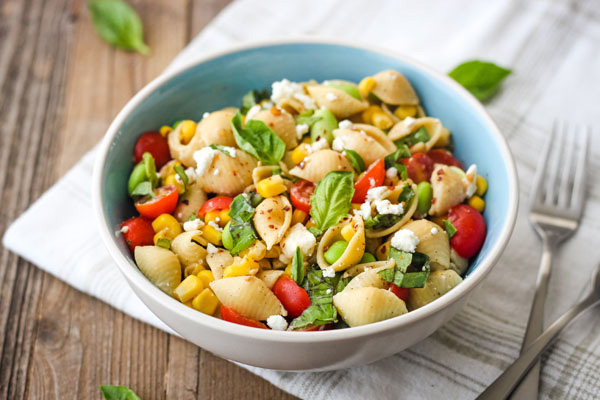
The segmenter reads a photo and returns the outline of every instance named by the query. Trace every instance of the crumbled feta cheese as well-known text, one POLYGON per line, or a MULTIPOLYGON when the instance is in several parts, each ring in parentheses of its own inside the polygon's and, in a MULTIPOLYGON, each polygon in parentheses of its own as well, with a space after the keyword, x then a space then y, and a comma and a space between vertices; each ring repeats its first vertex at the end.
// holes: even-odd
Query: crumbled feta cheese
MULTIPOLYGON (((360 130, 360 134, 367 136, 365 135, 367 135, 365 131, 364 130, 360 130)), ((370 136, 369 139, 371 139, 370 136)))
POLYGON ((374 187, 376 183, 375 179, 373 178, 369 178, 369 183, 371 187, 374 187))
POLYGON ((298 124, 300 125, 296 125, 296 135, 298 140, 301 140, 304 134, 308 133, 309 129, 309 126, 306 124, 298 124))
POLYGON ((181 178, 179 174, 175 174, 175 178, 176 182, 181 183, 179 184, 183 184, 183 180, 181 178))
POLYGON ((394 167, 390 167, 390 168, 386 170, 386 177, 390 179, 396 178, 398 174, 398 170, 394 167))
POLYGON ((400 215, 404 213, 404 209, 402 204, 393 204, 388 200, 375 200, 374 204, 379 214, 385 214, 400 215))
POLYGON ((210 221, 209 220, 208 225, 221 232, 224 230, 214 221, 210 221))
POLYGON ((188 232, 201 229, 204 224, 203 220, 197 219, 193 219, 195 220, 191 220, 184 222, 183 227, 184 231, 188 232))
POLYGON ((306 147, 308 153, 311 154, 320 150, 327 149, 328 147, 328 143, 326 139, 325 138, 321 138, 315 142, 311 145, 307 146, 307 149, 306 147))
POLYGON ((272 83, 272 91, 271 100, 277 104, 289 99, 292 98, 299 100, 307 110, 316 108, 314 100, 304 93, 303 87, 297 83, 284 79, 272 83))
POLYGON ((432 235, 433 234, 434 235, 438 233, 439 231, 436 227, 432 227, 430 231, 432 235))
POLYGON ((332 278, 335 277, 335 271, 333 267, 329 267, 329 268, 324 269, 322 275, 324 277, 332 278))
POLYGON ((218 252, 220 250, 217 247, 210 243, 208 243, 206 249, 208 254, 214 254, 218 252))
POLYGON ((233 158, 237 157, 236 156, 236 150, 234 147, 226 146, 222 146, 221 149, 229 156, 233 158))
POLYGON ((316 239, 314 235, 308 231, 304 225, 298 222, 287 231, 280 244, 282 252, 280 256, 280 261, 287 263, 293 258, 297 247, 300 248, 301 253, 306 256, 311 256, 316 244, 316 239))
POLYGON ((344 143, 341 137, 339 138, 335 138, 332 143, 332 149, 339 152, 343 151, 345 147, 344 143))
POLYGON ((219 169, 215 169, 213 172, 213 175, 219 175, 219 169))
POLYGON ((129 227, 127 226, 123 226, 120 230, 120 232, 124 234, 128 233, 129 229, 129 227))
POLYGON ((203 175, 210 167, 214 158, 218 151, 213 149, 209 147, 205 147, 193 153, 193 158, 196 162, 196 175, 203 175))
POLYGON ((392 236, 391 242, 391 246, 399 250, 407 252, 414 252, 419 242, 419 238, 411 230, 405 229, 401 229, 392 236))
POLYGON ((475 193, 477 188, 476 186, 477 174, 477 166, 473 163, 467 170, 462 182, 465 189, 466 194, 468 198, 472 197, 475 193))
MULTIPOLYGON (((263 109, 270 109, 276 106, 274 104, 270 101, 264 101, 260 103, 262 104, 263 109)), ((286 111, 283 109, 280 110, 285 113, 286 111)))
POLYGON ((186 174, 188 178, 188 184, 190 184, 196 181, 197 177, 195 169, 192 167, 188 167, 185 171, 186 174))
POLYGON ((339 129, 343 129, 350 128, 352 126, 352 122, 351 121, 346 119, 347 120, 344 120, 340 121, 338 125, 339 129))
POLYGON ((402 120, 403 125, 408 129, 410 129, 413 125, 415 123, 416 119, 411 117, 407 117, 402 120))
POLYGON ((259 105, 253 105, 248 111, 246 115, 246 121, 253 119, 254 116, 260 111, 261 111, 261 106, 259 105))
POLYGON ((363 219, 364 220, 366 221, 367 220, 371 217, 371 205, 369 201, 365 201, 365 202, 361 204, 360 209, 361 210, 357 210, 363 219))
POLYGON ((288 325, 287 320, 286 322, 285 318, 280 315, 272 315, 267 318, 267 325, 273 330, 284 331, 287 329, 288 325))
POLYGON ((325 96, 327 100, 332 101, 334 101, 338 99, 338 96, 331 92, 328 92, 325 96))
POLYGON ((208 118, 210 114, 209 112, 205 112, 202 117, 202 119, 204 119, 208 118))
MULTIPOLYGON (((386 186, 381 186, 377 187, 373 187, 367 191, 367 200, 372 201, 379 200, 383 199, 383 195, 389 190, 386 186)), ((375 183, 373 179, 373 184, 375 183)))

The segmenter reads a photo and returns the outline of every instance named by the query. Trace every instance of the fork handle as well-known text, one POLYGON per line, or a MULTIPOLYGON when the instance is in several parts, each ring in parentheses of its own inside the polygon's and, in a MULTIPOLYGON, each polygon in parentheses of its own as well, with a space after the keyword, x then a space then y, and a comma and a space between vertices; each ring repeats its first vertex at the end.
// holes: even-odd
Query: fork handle
MULTIPOLYGON (((521 354, 543 331, 544 309, 551 269, 553 250, 557 242, 546 236, 542 236, 542 252, 532 307, 531 308, 527 327, 523 341, 521 350, 521 354)), ((530 400, 538 398, 540 374, 540 361, 538 360, 518 386, 511 397, 511 400, 530 400)))

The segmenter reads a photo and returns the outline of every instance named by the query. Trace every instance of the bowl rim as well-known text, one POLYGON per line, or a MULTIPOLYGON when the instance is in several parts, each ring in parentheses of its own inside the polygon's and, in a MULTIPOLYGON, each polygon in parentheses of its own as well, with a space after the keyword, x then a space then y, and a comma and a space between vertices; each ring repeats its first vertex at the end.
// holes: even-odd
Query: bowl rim
MULTIPOLYGON (((197 324, 224 334, 245 337, 249 339, 282 343, 308 343, 346 340, 379 334, 405 327, 436 314, 457 301, 476 287, 492 269, 506 247, 514 228, 518 209, 519 191, 516 168, 513 157, 506 140, 480 102, 459 84, 446 75, 427 65, 410 57, 380 47, 338 39, 313 37, 274 39, 246 42, 207 52, 190 63, 174 68, 168 67, 166 71, 146 85, 127 102, 110 125, 98 147, 94 165, 92 185, 92 200, 97 222, 100 226, 100 235, 112 258, 134 292, 146 305, 155 314, 144 298, 136 293, 133 286, 146 293, 188 323, 197 324), (456 288, 438 299, 414 311, 389 319, 366 325, 344 329, 310 332, 281 331, 258 329, 235 324, 204 314, 192 309, 163 292, 137 271, 133 269, 130 261, 120 250, 116 243, 115 228, 109 226, 107 217, 102 206, 102 185, 104 181, 104 166, 113 141, 125 121, 133 110, 152 93, 174 77, 205 62, 227 55, 246 50, 294 44, 309 44, 342 46, 378 54, 395 59, 421 70, 448 86, 472 107, 482 119, 498 145, 507 173, 509 199, 506 218, 498 239, 488 255, 480 261, 480 265, 456 288)), ((163 323, 178 332, 178 328, 168 324, 159 317, 163 323)))

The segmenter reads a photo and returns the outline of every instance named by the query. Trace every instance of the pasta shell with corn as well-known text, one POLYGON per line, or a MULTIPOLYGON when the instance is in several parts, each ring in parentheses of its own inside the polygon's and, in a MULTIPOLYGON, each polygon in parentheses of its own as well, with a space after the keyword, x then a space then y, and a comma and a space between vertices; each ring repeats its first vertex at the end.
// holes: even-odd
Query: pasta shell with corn
POLYGON ((168 142, 171 158, 181 161, 182 164, 187 167, 195 166, 195 162, 193 156, 195 152, 206 146, 206 144, 199 133, 196 127, 196 132, 189 141, 185 140, 182 135, 182 129, 186 126, 181 123, 175 129, 168 134, 168 142))
POLYGON ((374 287, 361 287, 349 290, 344 290, 333 297, 333 304, 337 309, 342 319, 351 327, 364 325, 392 318, 406 313, 407 309, 405 303, 394 294, 387 290, 374 287))
POLYGON ((161 247, 155 246, 135 246, 134 256, 136 263, 141 272, 157 287, 172 297, 174 289, 181 283, 181 276, 182 272, 180 263, 177 256, 171 251, 161 247))
POLYGON ((253 220, 256 231, 265 242, 268 251, 275 245, 279 243, 290 226, 292 218, 292 207, 286 196, 277 196, 263 200, 257 207, 254 214, 253 220))

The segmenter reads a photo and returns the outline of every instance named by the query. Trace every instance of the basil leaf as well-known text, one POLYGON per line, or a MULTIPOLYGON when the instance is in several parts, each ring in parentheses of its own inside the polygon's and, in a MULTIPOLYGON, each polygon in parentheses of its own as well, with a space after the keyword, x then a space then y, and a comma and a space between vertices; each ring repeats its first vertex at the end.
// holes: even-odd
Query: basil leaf
POLYGON ((355 151, 350 149, 344 149, 344 151, 353 168, 356 172, 358 174, 359 174, 366 170, 366 166, 364 161, 360 155, 355 151))
POLYGON ((240 194, 234 198, 230 206, 229 216, 232 218, 232 221, 242 223, 251 221, 254 214, 255 209, 250 202, 244 195, 245 194, 240 194))
POLYGON ((229 229, 233 242, 233 246, 230 251, 232 255, 236 255, 240 252, 251 246, 258 238, 254 229, 251 222, 245 222, 240 224, 230 224, 229 229))
POLYGON ((327 109, 320 109, 315 111, 311 110, 305 111, 298 116, 296 120, 296 124, 306 124, 310 127, 311 139, 313 143, 322 137, 326 139, 330 145, 334 139, 332 131, 338 128, 338 124, 336 119, 332 112, 327 109))
POLYGON ((151 196, 149 197, 155 198, 156 196, 153 191, 152 185, 149 181, 146 181, 139 183, 131 193, 131 196, 141 196, 139 197, 147 196, 151 196))
POLYGON ((396 168, 400 176, 401 181, 402 180, 404 180, 408 179, 408 175, 406 166, 403 164, 395 164, 395 168, 396 168))
POLYGON ((298 329, 316 325, 322 325, 335 322, 337 321, 337 311, 332 301, 336 279, 323 277, 321 269, 313 266, 309 268, 305 282, 305 288, 311 300, 311 305, 303 311, 301 315, 292 321, 290 325, 290 329, 298 329))
POLYGON ((267 100, 271 97, 268 89, 262 90, 253 90, 247 93, 243 96, 242 101, 241 113, 245 115, 248 111, 251 108, 255 105, 260 103, 263 100, 267 100))
POLYGON ((315 115, 314 110, 310 109, 304 111, 298 115, 296 119, 296 123, 297 125, 304 124, 308 125, 309 127, 313 125, 313 124, 318 121, 323 117, 317 116, 315 115))
POLYGON ((142 182, 147 180, 146 175, 146 169, 143 162, 139 162, 134 168, 129 178, 128 185, 128 191, 131 196, 136 187, 142 182))
POLYGON ((304 280, 304 274, 305 276, 303 257, 299 247, 297 247, 294 255, 291 262, 292 267, 291 268, 291 278, 300 286, 304 280))
POLYGON ((133 391, 125 386, 105 385, 101 385, 100 389, 105 400, 142 400, 133 391))
POLYGON ((231 153, 227 146, 220 145, 216 144, 210 144, 212 145, 208 146, 214 150, 220 151, 222 153, 230 157, 235 157, 231 153))
POLYGON ((249 120, 243 129, 242 124, 241 115, 238 111, 232 120, 232 127, 236 142, 241 149, 254 156, 260 160, 264 165, 277 165, 284 155, 285 151, 285 144, 264 122, 257 120, 249 120))
POLYGON ((391 227, 395 224, 401 219, 402 215, 388 214, 378 214, 377 216, 371 217, 365 221, 365 228, 379 229, 391 227))
POLYGON ((340 278, 336 286, 336 293, 338 293, 344 290, 344 289, 348 284, 353 277, 349 276, 348 277, 342 278, 340 278))
POLYGON ((308 228, 308 231, 316 237, 318 237, 322 235, 323 233, 323 231, 313 226, 312 226, 308 228))
POLYGON ((401 288, 415 288, 424 287, 426 281, 430 271, 429 257, 422 253, 417 252, 411 253, 398 250, 392 247, 389 253, 390 259, 394 259, 396 263, 395 267, 387 270, 380 271, 379 275, 385 280, 392 283, 401 288))
POLYGON ((412 146, 420 142, 426 142, 431 138, 427 130, 423 125, 418 130, 398 140, 394 141, 395 145, 399 147, 403 145, 412 146))
POLYGON ((197 215, 193 213, 189 216, 189 217, 187 221, 192 221, 198 219, 197 215))
POLYGON ((409 184, 405 184, 397 199, 398 203, 403 203, 403 207, 405 211, 406 210, 410 207, 411 203, 415 196, 415 193, 412 188, 409 184))
POLYGON ((338 223, 339 220, 347 215, 351 207, 351 200, 354 193, 353 180, 354 172, 346 171, 331 171, 319 182, 310 200, 310 214, 314 220, 317 228, 324 231, 338 223))
POLYGON ((388 169, 392 167, 395 167, 398 161, 403 158, 407 158, 411 156, 410 149, 405 144, 401 144, 396 151, 388 155, 384 158, 385 168, 388 169))
POLYGON ((88 8, 91 14, 92 22, 98 34, 108 43, 122 49, 129 51, 137 51, 145 55, 149 54, 150 50, 143 40, 143 29, 141 21, 137 13, 125 2, 121 0, 93 0, 88 2, 88 8))
POLYGON ((251 203, 252 199, 249 194, 241 194, 236 196, 230 206, 229 215, 232 219, 228 225, 229 234, 231 238, 232 245, 230 251, 234 256, 252 245, 258 237, 251 222, 256 208, 251 203))
POLYGON ((448 220, 443 220, 446 232, 450 240, 455 234, 456 234, 457 230, 452 223, 448 220))
POLYGON ((180 165, 175 165, 173 168, 174 170, 181 179, 184 185, 185 192, 186 190, 187 192, 189 181, 189 179, 182 166, 180 165))
POLYGON ((158 184, 158 177, 156 171, 155 160, 151 153, 145 152, 142 157, 142 161, 144 165, 145 170, 147 179, 148 179, 154 189, 158 184))
POLYGON ((170 249, 171 245, 171 241, 169 239, 163 238, 159 238, 157 241, 156 245, 159 247, 165 248, 166 249, 170 249))
POLYGON ((494 96, 499 89, 502 82, 512 71, 489 62, 477 60, 473 60, 460 64, 447 74, 464 87, 475 96, 478 100, 483 101, 487 100, 494 96))

